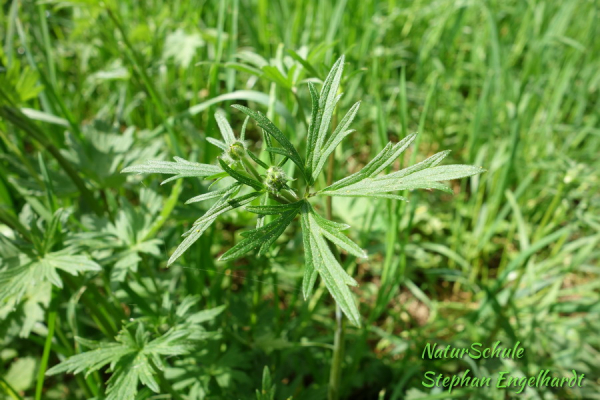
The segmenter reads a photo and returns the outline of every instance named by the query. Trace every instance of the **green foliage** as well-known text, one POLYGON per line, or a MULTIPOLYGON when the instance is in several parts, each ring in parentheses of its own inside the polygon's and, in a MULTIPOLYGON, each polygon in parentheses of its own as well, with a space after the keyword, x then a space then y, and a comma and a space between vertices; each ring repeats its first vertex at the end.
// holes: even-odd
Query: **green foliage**
MULTIPOLYGON (((335 62, 323 84, 320 94, 316 94, 313 85, 309 84, 313 106, 307 137, 306 162, 302 160, 297 150, 283 133, 264 115, 239 105, 232 106, 255 120, 259 126, 279 144, 282 148, 266 147, 267 151, 284 156, 283 163, 288 159, 294 162, 306 180, 305 196, 303 200, 285 184, 285 176, 278 165, 268 166, 265 176, 260 175, 252 164, 256 160, 246 156, 245 144, 237 141, 230 125, 221 113, 216 113, 215 117, 224 141, 213 143, 225 150, 228 160, 220 158, 219 163, 223 171, 239 184, 217 192, 219 195, 198 195, 187 203, 220 196, 216 204, 204 214, 184 236, 186 237, 169 260, 170 265, 187 250, 206 230, 217 216, 248 203, 260 196, 269 196, 284 204, 280 206, 262 207, 271 215, 279 215, 276 220, 244 234, 244 239, 221 256, 222 261, 238 258, 249 251, 258 248, 257 257, 264 256, 271 246, 301 211, 306 264, 302 288, 305 299, 309 297, 318 274, 322 277, 328 290, 346 315, 354 325, 360 326, 360 317, 358 309, 347 285, 357 286, 357 282, 342 268, 324 238, 357 257, 366 257, 366 253, 340 231, 348 227, 322 218, 315 213, 308 200, 310 189, 318 179, 325 162, 344 137, 353 132, 347 129, 358 111, 359 103, 355 104, 341 121, 333 133, 328 134, 336 105, 341 97, 338 93, 345 61, 343 56, 335 62), (237 198, 232 198, 245 185, 256 191, 237 198)), ((439 153, 422 162, 404 170, 381 176, 377 176, 399 157, 415 138, 413 133, 394 145, 390 143, 361 171, 341 180, 310 196, 318 195, 364 197, 396 197, 385 193, 416 188, 449 190, 438 182, 472 176, 482 172, 483 168, 461 165, 437 166, 448 152, 439 153)), ((128 167, 121 172, 153 173, 151 172, 178 174, 170 180, 188 176, 210 177, 210 165, 195 164, 176 158, 177 165, 191 166, 184 173, 170 162, 149 161, 144 165, 128 167)), ((261 207, 253 207, 253 212, 260 214, 261 207)))
POLYGON ((262 385, 262 390, 256 390, 256 400, 275 400, 275 387, 272 383, 271 377, 269 369, 265 366, 263 370, 262 385))
MULTIPOLYGON (((195 324, 205 321, 206 317, 200 317, 196 314, 190 317, 187 324, 178 326, 169 330, 160 336, 153 338, 150 332, 146 331, 143 323, 138 322, 134 335, 127 326, 120 332, 112 343, 100 343, 79 338, 78 342, 91 350, 71 357, 47 371, 47 376, 67 372, 77 374, 86 370, 86 376, 109 364, 109 370, 112 374, 107 387, 107 400, 133 400, 137 397, 139 383, 146 386, 156 393, 160 392, 159 383, 156 379, 157 370, 161 371, 165 368, 163 357, 170 357, 187 354, 194 349, 194 339, 198 340, 200 327, 195 324)), ((211 313, 210 318, 214 317, 216 313, 211 313)), ((219 308, 217 314, 224 309, 219 308)))
POLYGON ((3 256, 0 260, 0 310, 11 310, 22 302, 25 310, 25 317, 19 335, 23 337, 28 337, 35 324, 42 320, 44 314, 43 307, 47 307, 50 302, 52 287, 63 288, 63 280, 59 274, 59 270, 75 276, 86 271, 98 272, 102 270, 101 266, 86 255, 79 254, 79 249, 74 246, 68 247, 55 251, 51 251, 57 236, 56 230, 61 221, 63 214, 62 210, 58 210, 47 224, 43 224, 43 218, 37 219, 28 207, 20 216, 21 221, 29 225, 31 233, 35 239, 33 245, 11 240, 4 236, 0 236, 0 248, 3 256))
POLYGON ((307 400, 375 398, 394 400, 456 397, 484 400, 594 398, 599 391, 599 312, 600 204, 598 107, 600 42, 597 36, 598 5, 588 1, 425 2, 327 1, 244 2, 236 0, 211 2, 53 1, 5 1, 0 12, 0 383, 0 398, 45 400, 114 398, 137 391, 136 400, 158 398, 184 400, 265 398, 307 400), (513 376, 535 376, 542 368, 559 378, 585 372, 584 387, 515 389, 424 388, 424 372, 492 377, 508 369, 513 376), (427 360, 421 354, 427 342, 466 348, 474 341, 511 347, 519 340, 526 356, 517 360, 427 360), (113 345, 128 353, 92 372, 46 374, 46 370, 79 359, 83 365, 100 349, 113 345), (149 346, 167 336, 166 348, 185 349, 180 355, 156 354, 149 346), (168 185, 152 177, 139 178, 133 174, 162 173, 168 185))
POLYGON ((204 178, 216 175, 222 172, 222 169, 216 166, 191 162, 178 157, 174 157, 175 162, 163 161, 147 161, 145 164, 132 166, 126 168, 121 172, 138 173, 155 173, 172 174, 174 176, 162 182, 162 184, 169 182, 173 180, 185 177, 199 177, 204 178))

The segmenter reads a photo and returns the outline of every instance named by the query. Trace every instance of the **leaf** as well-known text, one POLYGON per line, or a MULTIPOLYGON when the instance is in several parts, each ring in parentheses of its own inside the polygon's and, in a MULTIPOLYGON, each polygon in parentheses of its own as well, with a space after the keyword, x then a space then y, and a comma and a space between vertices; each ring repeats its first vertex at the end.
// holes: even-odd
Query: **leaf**
POLYGON ((310 184, 313 184, 315 179, 312 170, 314 153, 313 149, 316 147, 317 135, 317 126, 319 122, 319 96, 313 84, 309 82, 308 85, 309 91, 311 98, 312 106, 311 117, 308 130, 306 152, 306 170, 310 180, 310 184))
MULTIPOLYGON (((279 218, 268 224, 256 229, 245 232, 245 239, 239 242, 220 257, 220 261, 228 261, 239 257, 252 249, 259 247, 258 257, 264 255, 269 248, 293 220, 300 210, 304 202, 300 201, 289 205, 285 205, 279 212, 279 218)), ((275 206, 264 206, 264 208, 269 208, 271 212, 275 206)))
POLYGON ((261 195, 261 192, 253 192, 231 200, 228 198, 238 191, 239 191, 239 184, 230 190, 220 199, 200 218, 196 220, 192 228, 184 234, 185 239, 182 241, 168 261, 167 264, 169 266, 175 261, 196 241, 200 238, 200 237, 216 219, 219 215, 249 203, 257 197, 261 195))
MULTIPOLYGON (((188 322, 187 324, 172 328, 162 335, 150 341, 150 333, 146 331, 142 323, 139 322, 134 336, 126 327, 118 334, 113 343, 100 343, 88 340, 77 338, 80 343, 93 350, 75 355, 48 370, 45 375, 53 375, 66 372, 76 374, 86 371, 86 376, 108 365, 112 374, 107 383, 107 400, 134 400, 138 392, 138 387, 140 383, 156 393, 160 391, 158 383, 155 378, 156 373, 154 365, 160 368, 164 363, 160 356, 175 356, 189 353, 193 348, 192 335, 200 326, 188 322)), ((212 312, 213 316, 219 313, 212 312)))
POLYGON ((236 187, 239 186, 239 182, 235 184, 230 186, 223 189, 213 191, 200 195, 191 198, 185 202, 185 204, 189 204, 199 202, 218 197, 220 197, 236 186, 236 187))
POLYGON ((264 72, 264 76, 273 82, 274 82, 287 89, 291 89, 291 85, 283 74, 276 67, 267 65, 262 67, 262 71, 264 72))
POLYGON ((115 264, 111 272, 110 278, 111 282, 121 282, 125 281, 128 271, 137 272, 137 268, 139 263, 142 259, 137 252, 130 252, 124 254, 115 264))
POLYGON ((325 190, 322 194, 334 196, 345 196, 349 197, 377 195, 387 192, 418 189, 437 189, 449 191, 446 186, 438 182, 447 180, 458 179, 475 175, 485 171, 482 168, 473 166, 463 165, 450 165, 448 166, 440 166, 428 168, 407 174, 402 171, 395 173, 374 178, 368 178, 356 183, 334 191, 325 190))
POLYGON ((266 169, 268 169, 269 168, 267 164, 266 164, 261 160, 252 152, 248 150, 246 152, 250 158, 263 168, 266 169))
POLYGON ((336 182, 318 193, 330 196, 356 197, 395 198, 401 200, 406 200, 405 198, 387 193, 402 190, 425 189, 436 189, 451 192, 449 188, 440 182, 454 179, 458 179, 475 175, 485 171, 483 168, 465 165, 437 166, 449 154, 447 150, 436 154, 419 163, 399 171, 381 176, 376 176, 396 160, 415 138, 415 133, 408 136, 393 146, 389 142, 379 154, 360 171, 336 182))
POLYGON ((287 49, 288 54, 295 60, 299 62, 311 75, 318 78, 321 77, 318 75, 320 75, 310 63, 299 55, 298 53, 291 49, 287 49))
POLYGON ((313 272, 310 272, 311 268, 317 271, 322 278, 327 288, 334 299, 344 313, 354 325, 360 326, 360 316, 351 292, 347 285, 357 286, 356 281, 346 273, 329 248, 323 237, 323 230, 316 220, 315 214, 308 202, 304 201, 301 217, 303 236, 303 241, 305 244, 305 255, 309 269, 309 273, 305 275, 303 285, 303 291, 306 297, 312 287, 311 282, 314 284, 313 272))
POLYGON ((41 258, 33 260, 24 255, 15 260, 8 267, 0 272, 0 303, 8 302, 12 297, 17 304, 27 291, 45 282, 50 282, 55 286, 62 288, 63 284, 57 270, 62 270, 72 275, 77 275, 78 272, 95 271, 100 271, 102 267, 85 256, 68 254, 72 249, 67 248, 58 252, 50 253, 41 258), (13 264, 18 262, 18 266, 13 264))
MULTIPOLYGON (((265 192, 260 198, 259 202, 260 206, 268 206, 270 201, 268 192, 265 192)), ((257 229, 263 227, 266 221, 265 215, 260 215, 260 213, 257 217, 256 224, 255 228, 257 229)), ((248 210, 248 207, 246 207, 246 210, 248 210)))
POLYGON ((178 157, 174 157, 175 162, 152 160, 147 161, 143 164, 130 166, 122 170, 121 173, 135 173, 139 174, 144 173, 155 173, 170 174, 175 175, 160 183, 164 184, 175 179, 186 177, 196 177, 205 178, 224 172, 220 167, 213 165, 190 162, 178 157))
POLYGON ((340 231, 347 228, 347 226, 340 224, 335 224, 315 214, 314 215, 315 221, 319 226, 323 235, 332 242, 349 253, 360 258, 366 258, 367 256, 364 250, 360 248, 357 244, 350 240, 347 236, 343 235, 340 231))
MULTIPOLYGON (((319 96, 319 110, 318 129, 316 133, 317 137, 315 147, 313 150, 317 156, 313 160, 313 170, 315 170, 317 164, 320 159, 323 145, 325 141, 331 120, 332 119, 335 107, 340 97, 337 93, 340 85, 345 56, 341 56, 333 66, 324 83, 319 96)), ((313 175, 315 179, 317 178, 313 175)))
POLYGON ((186 321, 192 323, 197 324, 212 320, 219 315, 225 310, 226 306, 222 305, 211 309, 205 310, 199 311, 201 312, 194 313, 186 317, 186 321))
POLYGON ((301 221, 304 251, 305 255, 305 267, 302 285, 302 290, 304 299, 307 300, 311 293, 318 275, 318 271, 315 267, 315 261, 313 251, 313 243, 310 232, 310 225, 306 211, 305 213, 304 208, 301 217, 301 221))
MULTIPOLYGON (((121 343, 121 333, 117 338, 117 343, 101 344, 93 344, 97 347, 93 350, 78 354, 69 358, 61 363, 48 370, 45 374, 50 376, 60 373, 70 373, 77 374, 87 370, 86 376, 93 372, 98 370, 110 363, 115 363, 128 354, 136 352, 136 349, 121 343)), ((86 343, 89 344, 91 340, 86 343)))
POLYGON ((223 142, 217 139, 210 137, 206 137, 206 140, 210 143, 219 148, 223 150, 223 151, 227 151, 228 150, 227 145, 223 142))
POLYGON ((320 173, 325 163, 330 155, 344 138, 355 130, 347 130, 357 113, 361 102, 357 102, 348 112, 337 127, 326 143, 315 168, 313 176, 316 178, 320 173))
POLYGON ((233 107, 241 111, 255 120, 260 127, 264 129, 266 133, 273 137, 285 150, 287 152, 287 156, 295 163, 304 175, 304 164, 300 156, 294 146, 289 141, 287 137, 265 116, 261 112, 256 112, 246 107, 239 105, 233 105, 233 107))
POLYGON ((232 129, 229 123, 220 109, 215 114, 215 118, 217 122, 219 128, 226 145, 229 146, 236 142, 236 139, 232 129))
POLYGON ((336 182, 324 189, 323 192, 336 190, 340 188, 345 187, 377 174, 391 164, 396 158, 400 156, 405 149, 410 145, 415 138, 417 134, 410 134, 402 140, 394 145, 389 143, 361 170, 351 175, 336 182))
POLYGON ((396 179, 409 175, 416 172, 421 171, 427 168, 433 167, 439 164, 450 152, 450 150, 446 150, 435 154, 420 162, 414 165, 393 173, 387 175, 388 177, 396 179))
POLYGON ((292 203, 290 204, 267 205, 255 206, 249 206, 245 207, 246 210, 253 213, 261 215, 277 215, 287 211, 294 210, 298 208, 298 203, 292 203))
POLYGON ((272 384, 272 380, 271 377, 270 372, 267 366, 263 367, 262 386, 262 390, 256 389, 256 400, 274 400, 276 391, 276 385, 272 384))
POLYGON ((239 70, 237 71, 248 73, 252 75, 260 76, 262 75, 262 71, 258 69, 245 64, 234 62, 228 62, 222 65, 225 66, 223 67, 239 70))
POLYGON ((244 120, 241 131, 240 136, 240 140, 243 142, 245 139, 245 135, 247 127, 250 117, 248 115, 244 120))
POLYGON ((204 45, 204 41, 199 33, 187 34, 181 29, 177 29, 175 32, 169 33, 166 37, 162 58, 165 59, 173 58, 177 64, 186 69, 190 64, 198 48, 204 45))

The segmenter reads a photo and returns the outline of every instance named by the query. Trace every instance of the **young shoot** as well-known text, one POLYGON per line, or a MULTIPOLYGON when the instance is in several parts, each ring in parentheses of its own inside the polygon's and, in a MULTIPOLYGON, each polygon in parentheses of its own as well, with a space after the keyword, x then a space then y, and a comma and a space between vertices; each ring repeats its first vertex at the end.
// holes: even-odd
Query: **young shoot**
POLYGON ((358 112, 360 103, 354 104, 331 133, 330 128, 336 105, 341 96, 339 92, 345 59, 342 55, 333 66, 318 93, 312 83, 308 84, 312 107, 304 157, 273 122, 261 113, 240 105, 232 106, 247 115, 238 140, 222 112, 217 112, 215 117, 224 141, 209 138, 209 142, 223 150, 223 154, 218 160, 218 165, 194 163, 176 158, 175 162, 153 161, 126 168, 121 172, 150 173, 166 173, 174 176, 168 180, 184 177, 198 177, 202 179, 215 179, 232 178, 233 183, 223 188, 194 197, 188 203, 217 198, 213 206, 197 219, 169 260, 169 265, 176 261, 208 228, 222 214, 240 207, 258 215, 257 227, 242 234, 243 239, 222 255, 220 260, 226 261, 238 258, 251 251, 256 251, 258 256, 263 256, 292 221, 299 216, 302 230, 305 259, 305 268, 302 287, 305 300, 311 295, 317 276, 320 276, 328 290, 343 312, 354 325, 360 326, 359 311, 349 286, 356 286, 357 282, 340 265, 328 242, 334 244, 353 256, 365 258, 367 254, 343 233, 350 226, 326 219, 316 212, 313 204, 326 196, 383 198, 407 200, 397 192, 416 189, 438 189, 451 192, 443 182, 472 176, 483 172, 483 168, 466 165, 439 165, 449 152, 443 151, 407 168, 395 172, 385 173, 387 169, 414 141, 416 134, 410 134, 395 144, 389 143, 368 163, 359 171, 323 188, 316 187, 326 161, 343 139, 353 132, 349 127, 358 112), (252 118, 263 131, 270 164, 263 161, 248 148, 244 141, 248 118, 252 118), (293 162, 305 185, 300 194, 288 186, 291 177, 287 177, 281 167, 289 161, 293 162), (274 220, 268 224, 263 223, 265 215, 274 216, 274 220))

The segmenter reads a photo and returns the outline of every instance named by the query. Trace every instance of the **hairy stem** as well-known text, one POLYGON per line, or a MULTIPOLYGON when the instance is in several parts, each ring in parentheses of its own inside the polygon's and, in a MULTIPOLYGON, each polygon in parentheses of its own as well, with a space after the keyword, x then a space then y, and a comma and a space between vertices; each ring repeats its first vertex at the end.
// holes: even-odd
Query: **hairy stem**
MULTIPOLYGON (((328 400, 335 400, 339 399, 341 383, 342 362, 344 357, 344 324, 343 315, 340 307, 336 303, 336 324, 334 336, 334 343, 328 390, 328 400)), ((331 185, 333 180, 334 158, 333 152, 328 160, 327 185, 331 185)), ((328 219, 332 221, 332 196, 326 197, 326 214, 328 219)), ((339 251, 335 245, 331 245, 330 247, 336 259, 340 260, 339 251)))
POLYGON ((260 182, 262 182, 263 179, 247 157, 248 156, 244 156, 241 160, 243 165, 247 172, 251 173, 254 177, 254 178, 260 182))
POLYGON ((344 324, 343 315, 340 307, 336 303, 336 328, 334 338, 334 345, 332 359, 332 363, 330 371, 330 375, 328 391, 328 400, 335 400, 339 399, 341 384, 341 379, 342 363, 344 355, 344 324))

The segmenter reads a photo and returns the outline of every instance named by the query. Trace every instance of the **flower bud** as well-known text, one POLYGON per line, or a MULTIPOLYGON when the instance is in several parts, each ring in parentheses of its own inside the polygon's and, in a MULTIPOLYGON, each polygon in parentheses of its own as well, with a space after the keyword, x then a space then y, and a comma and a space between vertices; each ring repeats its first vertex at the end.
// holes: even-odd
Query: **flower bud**
POLYGON ((286 177, 282 169, 276 166, 272 166, 267 170, 266 175, 265 184, 270 192, 275 193, 279 192, 286 184, 286 177))
POLYGON ((228 152, 227 152, 230 157, 234 160, 239 160, 244 157, 244 156, 246 152, 243 143, 236 141, 230 145, 228 152))

